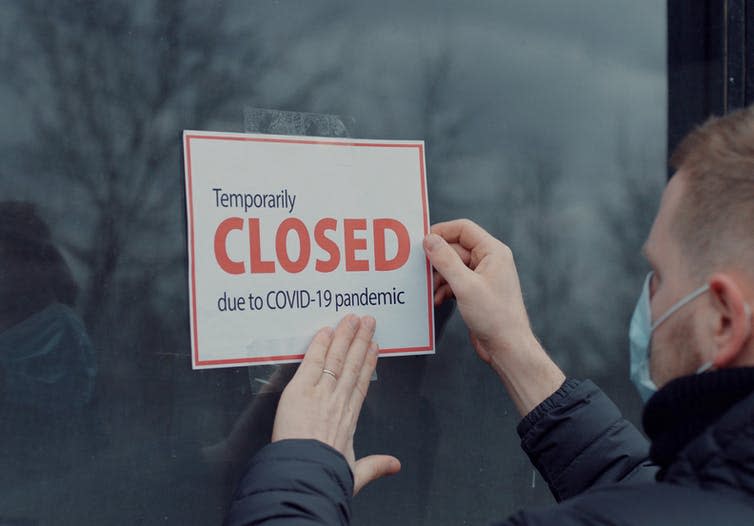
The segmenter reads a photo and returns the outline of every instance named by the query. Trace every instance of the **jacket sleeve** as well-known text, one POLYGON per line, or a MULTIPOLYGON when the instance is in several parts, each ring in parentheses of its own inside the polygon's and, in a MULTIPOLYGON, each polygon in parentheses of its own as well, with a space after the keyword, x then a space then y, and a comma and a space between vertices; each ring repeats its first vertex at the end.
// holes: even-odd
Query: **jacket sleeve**
POLYGON ((345 459, 338 451, 316 440, 297 440, 281 440, 268 445, 255 455, 237 489, 224 524, 228 526, 253 525, 348 525, 350 521, 350 503, 353 492, 353 476, 345 459))
POLYGON ((615 404, 592 382, 567 379, 556 392, 538 406, 519 423, 518 430, 522 447, 549 486, 556 500, 560 501, 579 494, 595 486, 623 481, 653 481, 657 469, 648 459, 649 443, 632 424, 624 419, 615 404))

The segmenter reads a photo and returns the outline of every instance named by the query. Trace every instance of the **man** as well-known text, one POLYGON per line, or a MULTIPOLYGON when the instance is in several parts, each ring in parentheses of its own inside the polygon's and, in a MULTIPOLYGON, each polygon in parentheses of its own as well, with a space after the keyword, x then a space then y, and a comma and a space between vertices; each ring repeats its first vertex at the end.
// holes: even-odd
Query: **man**
POLYGON ((51 230, 31 203, 0 200, 0 421, 2 425, 0 432, 0 494, 7 495, 25 488, 37 487, 68 473, 70 466, 79 465, 83 459, 88 459, 100 435, 95 419, 89 416, 96 377, 96 356, 86 329, 74 309, 78 286, 68 265, 53 239, 51 230))
MULTIPOLYGON (((515 514, 505 524, 699 524, 750 525, 754 523, 754 342, 752 335, 752 306, 754 302, 754 107, 709 121, 688 136, 670 159, 677 171, 667 187, 643 252, 652 266, 630 326, 631 376, 644 398, 649 398, 642 418, 649 444, 594 384, 566 378, 541 347, 530 328, 511 251, 474 223, 464 220, 435 225, 423 245, 436 272, 435 302, 455 296, 477 354, 497 373, 523 417, 518 429, 524 449, 549 485, 559 505, 515 514)), ((348 524, 350 496, 371 480, 398 471, 399 461, 386 455, 354 460, 352 444, 353 431, 376 359, 372 319, 347 318, 334 330, 320 331, 281 400, 271 443, 255 457, 232 505, 227 524, 348 524)))

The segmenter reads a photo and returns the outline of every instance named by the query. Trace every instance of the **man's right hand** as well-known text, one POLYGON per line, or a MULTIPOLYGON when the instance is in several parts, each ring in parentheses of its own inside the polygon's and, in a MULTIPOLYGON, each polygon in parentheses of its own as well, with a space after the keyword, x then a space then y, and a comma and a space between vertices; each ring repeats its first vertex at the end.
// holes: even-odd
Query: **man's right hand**
POLYGON ((469 330, 473 345, 480 358, 492 366, 504 382, 522 415, 526 414, 560 387, 566 377, 549 358, 537 341, 530 327, 511 250, 475 223, 463 219, 435 224, 424 241, 424 248, 431 263, 436 270, 434 285, 435 304, 439 304, 449 297, 455 296, 459 310, 469 330))
POLYGON ((509 353, 534 338, 523 302, 519 281, 512 253, 509 248, 470 220, 462 219, 433 225, 424 245, 428 258, 437 271, 434 276, 434 292, 435 304, 440 304, 446 299, 455 296, 461 314, 469 330, 476 351, 485 362, 491 363, 496 353, 509 353))

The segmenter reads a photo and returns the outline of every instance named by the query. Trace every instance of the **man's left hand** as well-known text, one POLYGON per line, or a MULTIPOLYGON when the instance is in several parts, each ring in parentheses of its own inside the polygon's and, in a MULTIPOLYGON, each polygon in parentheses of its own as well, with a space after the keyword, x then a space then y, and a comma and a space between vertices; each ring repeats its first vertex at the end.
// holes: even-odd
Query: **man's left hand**
POLYGON ((314 337, 297 372, 282 394, 275 420, 272 437, 273 442, 285 439, 313 439, 321 441, 342 453, 348 462, 354 475, 354 495, 358 493, 365 485, 381 477, 397 473, 400 469, 400 463, 397 458, 386 455, 373 455, 356 460, 353 445, 353 437, 358 419, 378 357, 378 346, 372 340, 375 330, 375 319, 369 316, 361 318, 350 314, 340 322, 334 331, 330 327, 320 330, 314 337))

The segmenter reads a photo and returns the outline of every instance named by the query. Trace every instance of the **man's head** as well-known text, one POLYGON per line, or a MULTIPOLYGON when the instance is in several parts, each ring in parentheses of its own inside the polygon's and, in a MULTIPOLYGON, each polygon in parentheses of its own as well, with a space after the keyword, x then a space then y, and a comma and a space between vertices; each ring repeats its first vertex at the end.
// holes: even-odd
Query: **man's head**
POLYGON ((68 266, 60 252, 53 243, 50 230, 31 203, 12 201, 0 201, 0 332, 54 302, 62 303, 73 306, 77 293, 78 287, 68 266))
POLYGON ((675 313, 656 329, 652 338, 651 371, 653 380, 660 387, 673 378, 693 373, 704 364, 710 363, 716 368, 754 365, 754 341, 750 308, 754 308, 754 106, 719 118, 712 118, 687 136, 671 157, 671 163, 676 170, 663 195, 662 201, 644 251, 655 273, 650 287, 652 319, 656 320, 679 300, 701 285, 709 284, 709 290, 675 313))

